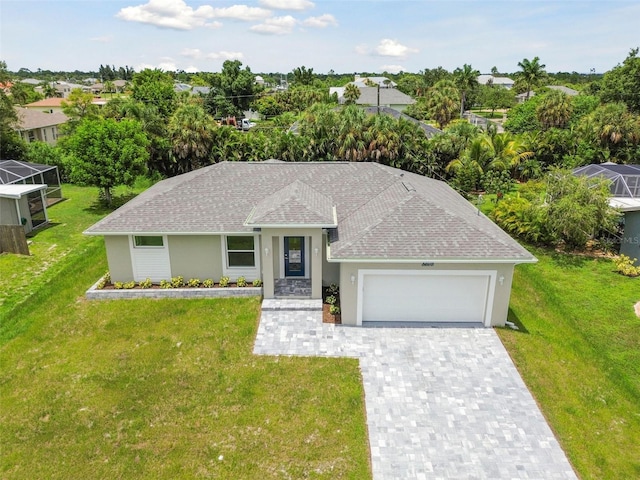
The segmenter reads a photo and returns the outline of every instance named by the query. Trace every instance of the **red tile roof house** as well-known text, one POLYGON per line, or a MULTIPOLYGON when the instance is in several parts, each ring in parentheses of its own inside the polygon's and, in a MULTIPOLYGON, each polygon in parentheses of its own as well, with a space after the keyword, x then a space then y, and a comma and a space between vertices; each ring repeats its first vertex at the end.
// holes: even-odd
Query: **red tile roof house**
POLYGON ((222 276, 262 279, 264 298, 275 298, 293 291, 306 298, 321 298, 323 285, 339 284, 342 324, 359 325, 369 322, 438 322, 494 326, 506 324, 514 265, 538 260, 445 183, 375 163, 324 162, 288 163, 272 160, 264 162, 223 162, 160 182, 89 228, 84 234, 104 236, 112 281, 166 280, 174 276, 218 279, 222 276))

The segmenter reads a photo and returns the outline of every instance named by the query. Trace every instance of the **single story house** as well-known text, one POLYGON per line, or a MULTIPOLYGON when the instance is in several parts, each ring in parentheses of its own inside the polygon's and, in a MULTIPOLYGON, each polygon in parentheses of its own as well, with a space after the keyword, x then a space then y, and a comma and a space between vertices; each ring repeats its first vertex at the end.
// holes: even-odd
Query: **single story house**
MULTIPOLYGON (((24 105, 23 107, 30 110, 35 110, 47 113, 61 113, 63 109, 62 102, 65 101, 65 98, 55 97, 51 97, 24 105)), ((96 97, 92 100, 92 104, 96 105, 100 108, 106 104, 108 100, 101 98, 96 97)))
POLYGON ((342 323, 356 326, 368 322, 463 322, 487 326, 504 325, 507 316, 514 265, 535 262, 537 259, 445 183, 372 162, 284 162, 273 160, 263 162, 224 162, 163 180, 86 230, 84 234, 104 236, 111 281, 152 280, 156 282, 176 276, 216 280, 223 276, 262 280, 264 298, 274 298, 294 292, 307 298, 322 298, 322 286, 339 285, 342 323))
POLYGON ((513 88, 515 81, 508 77, 504 77, 496 76, 489 74, 482 74, 477 77, 477 82, 482 85, 486 85, 490 84, 496 86, 501 86, 507 89, 513 88))
POLYGON ((60 112, 52 113, 46 113, 38 110, 16 107, 16 111, 18 119, 15 129, 20 135, 25 142, 29 143, 39 141, 47 143, 51 145, 56 145, 59 134, 59 126, 67 122, 68 118, 65 114, 60 112))
MULTIPOLYGON (((552 90, 556 90, 561 92, 569 96, 576 96, 580 93, 575 90, 565 86, 557 85, 547 85, 545 88, 552 90)), ((530 91, 521 93, 516 95, 516 99, 517 103, 522 103, 528 99, 536 95, 536 91, 531 90, 530 91)))
POLYGON ((573 174, 591 177, 602 177, 611 181, 610 189, 611 193, 610 205, 620 210, 623 215, 624 228, 620 246, 620 253, 636 259, 636 265, 640 266, 640 165, 626 165, 608 162, 601 164, 592 164, 575 169, 573 174))
POLYGON ((350 83, 360 87, 380 86, 380 88, 397 88, 397 83, 392 81, 388 77, 380 76, 367 76, 363 77, 355 73, 354 77, 354 81, 350 82, 350 83))
POLYGON ((25 234, 48 223, 47 207, 62 200, 62 195, 58 171, 56 166, 37 164, 13 160, 0 160, 0 225, 24 225, 25 234))
MULTIPOLYGON (((362 87, 358 87, 360 91, 360 95, 355 103, 358 105, 369 106, 375 106, 388 107, 401 112, 406 109, 409 105, 416 103, 415 99, 394 88, 362 87)), ((344 95, 346 87, 330 87, 330 95, 336 93, 340 104, 344 104, 346 102, 344 95)))

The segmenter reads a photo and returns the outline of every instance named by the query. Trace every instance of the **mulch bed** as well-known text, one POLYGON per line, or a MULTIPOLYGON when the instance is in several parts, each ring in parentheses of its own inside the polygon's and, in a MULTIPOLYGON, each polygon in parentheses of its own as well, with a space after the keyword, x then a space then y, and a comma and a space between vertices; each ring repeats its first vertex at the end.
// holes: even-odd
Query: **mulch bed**
POLYGON ((341 315, 333 315, 329 312, 330 308, 330 304, 323 303, 323 323, 334 324, 339 325, 337 324, 341 324, 341 315))

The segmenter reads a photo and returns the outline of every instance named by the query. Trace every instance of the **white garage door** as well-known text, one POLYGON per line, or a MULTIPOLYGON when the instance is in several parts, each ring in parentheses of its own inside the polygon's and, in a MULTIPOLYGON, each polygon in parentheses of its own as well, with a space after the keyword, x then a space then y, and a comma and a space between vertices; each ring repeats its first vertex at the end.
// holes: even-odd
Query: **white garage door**
POLYGON ((491 280, 493 272, 465 271, 443 271, 423 272, 364 270, 359 272, 361 281, 360 320, 367 322, 475 322, 486 324, 488 319, 489 297, 493 292, 491 280))

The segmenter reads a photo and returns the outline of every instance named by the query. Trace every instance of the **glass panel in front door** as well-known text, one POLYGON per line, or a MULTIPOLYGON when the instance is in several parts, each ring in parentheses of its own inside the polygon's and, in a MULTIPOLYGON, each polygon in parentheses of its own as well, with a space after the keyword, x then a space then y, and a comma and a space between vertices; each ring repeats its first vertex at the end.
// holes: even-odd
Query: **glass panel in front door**
POLYGON ((296 276, 304 275, 304 237, 286 237, 285 250, 286 272, 287 275, 296 276))

